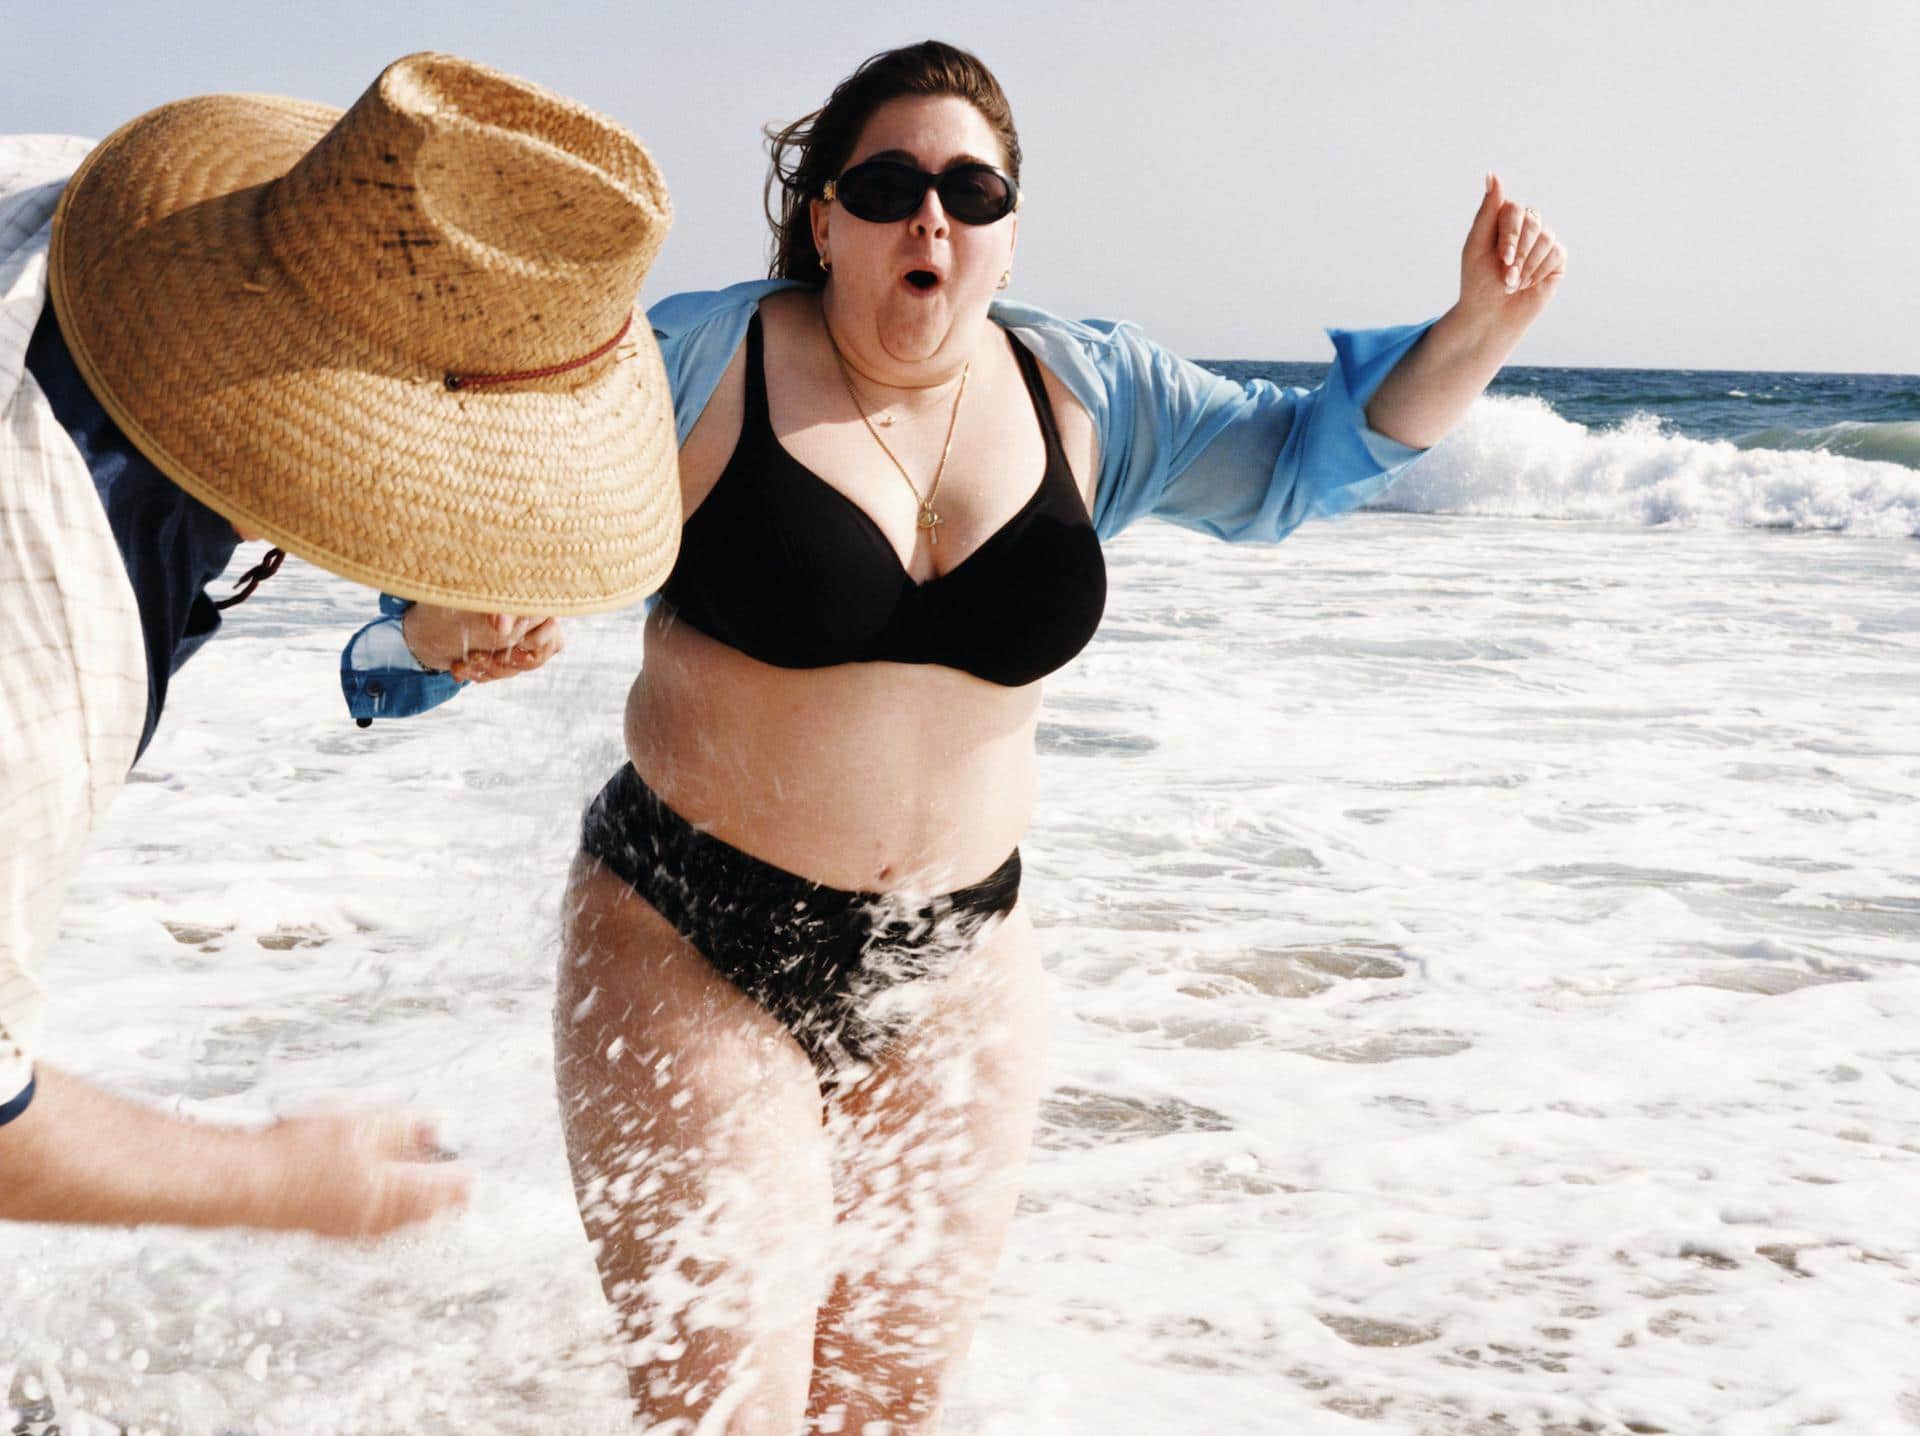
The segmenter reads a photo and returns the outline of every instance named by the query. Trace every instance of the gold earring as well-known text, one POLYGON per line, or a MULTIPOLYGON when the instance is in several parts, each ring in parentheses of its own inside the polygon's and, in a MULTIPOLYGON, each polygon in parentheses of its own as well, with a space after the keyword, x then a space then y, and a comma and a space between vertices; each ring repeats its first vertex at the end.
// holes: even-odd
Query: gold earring
POLYGON ((1010 282, 1011 272, 1009 268, 1008 270, 1004 271, 998 282, 997 287, 1000 290, 1005 290, 1010 282))
POLYGON ((831 263, 829 256, 824 253, 819 255, 819 264, 823 271, 830 271, 831 263))

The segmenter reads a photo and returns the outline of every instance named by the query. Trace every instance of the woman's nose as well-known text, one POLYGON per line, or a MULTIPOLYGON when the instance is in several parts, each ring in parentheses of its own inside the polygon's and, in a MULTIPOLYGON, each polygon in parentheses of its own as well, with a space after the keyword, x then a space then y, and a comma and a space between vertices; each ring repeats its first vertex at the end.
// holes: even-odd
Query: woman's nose
POLYGON ((911 218, 910 225, 912 232, 938 238, 946 236, 949 228, 949 221, 939 200, 937 187, 929 185, 919 208, 911 218))

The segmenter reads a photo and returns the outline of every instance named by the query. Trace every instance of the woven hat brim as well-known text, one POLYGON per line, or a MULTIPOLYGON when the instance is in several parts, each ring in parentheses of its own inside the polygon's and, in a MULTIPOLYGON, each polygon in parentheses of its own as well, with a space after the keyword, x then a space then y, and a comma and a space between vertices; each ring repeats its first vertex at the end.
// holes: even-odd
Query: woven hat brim
POLYGON ((128 436, 169 477, 240 527, 336 573, 405 597, 479 611, 574 614, 616 609, 656 590, 672 568, 681 518, 676 435, 666 374, 643 315, 614 354, 572 373, 504 387, 449 391, 440 376, 347 330, 314 307, 275 265, 261 232, 266 189, 333 125, 341 111, 281 97, 225 95, 180 102, 134 119, 92 151, 67 189, 56 217, 49 270, 54 301, 68 345, 94 393, 128 436), (165 154, 165 163, 128 163, 139 152, 165 154))

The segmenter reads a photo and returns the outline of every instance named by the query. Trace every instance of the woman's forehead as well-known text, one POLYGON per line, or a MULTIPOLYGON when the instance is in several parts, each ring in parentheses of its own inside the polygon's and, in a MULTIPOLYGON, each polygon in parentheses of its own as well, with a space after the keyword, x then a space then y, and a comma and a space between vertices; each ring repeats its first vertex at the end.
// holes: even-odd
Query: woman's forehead
POLYGON ((877 108, 867 121, 848 163, 857 163, 881 154, 909 160, 931 171, 962 161, 976 161, 1002 167, 1006 161, 998 135, 983 115, 968 101, 955 96, 909 96, 890 101, 877 108))

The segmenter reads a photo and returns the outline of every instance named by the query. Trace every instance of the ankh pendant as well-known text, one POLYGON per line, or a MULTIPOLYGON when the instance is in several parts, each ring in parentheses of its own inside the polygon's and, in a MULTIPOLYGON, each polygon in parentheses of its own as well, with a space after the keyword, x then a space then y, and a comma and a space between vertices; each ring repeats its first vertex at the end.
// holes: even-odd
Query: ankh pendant
POLYGON ((921 529, 928 531, 930 546, 938 546, 938 528, 943 521, 929 504, 923 504, 919 513, 917 526, 921 529))

